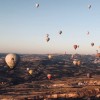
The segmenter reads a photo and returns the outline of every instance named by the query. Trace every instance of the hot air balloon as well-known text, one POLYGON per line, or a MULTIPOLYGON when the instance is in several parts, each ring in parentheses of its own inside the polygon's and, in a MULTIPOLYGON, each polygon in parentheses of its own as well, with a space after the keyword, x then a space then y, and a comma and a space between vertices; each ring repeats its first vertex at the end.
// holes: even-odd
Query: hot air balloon
POLYGON ((12 54, 14 53, 6 55, 5 60, 5 61, 10 69, 13 69, 18 63, 20 59, 20 57, 16 54, 12 54))
POLYGON ((28 68, 25 70, 29 71, 29 68, 28 68))
POLYGON ((91 73, 87 73, 87 77, 90 78, 92 77, 91 73))
POLYGON ((88 30, 87 35, 89 35, 90 34, 88 30))
POLYGON ((51 74, 47 74, 47 78, 50 80, 52 76, 51 74))
POLYGON ((77 64, 77 60, 74 60, 73 63, 76 67, 77 64))
POLYGON ((28 71, 31 76, 33 74, 33 70, 30 70, 28 71))
POLYGON ((98 53, 97 52, 96 57, 100 58, 100 53, 98 53))
POLYGON ((50 39, 49 37, 46 37, 46 38, 47 43, 50 39))
POLYGON ((81 63, 78 59, 77 64, 79 67, 81 64, 81 63))
POLYGON ((91 5, 88 5, 89 10, 91 7, 91 5))
POLYGON ((39 4, 36 4, 36 8, 40 7, 39 6, 39 4))
POLYGON ((77 49, 77 45, 74 45, 74 49, 76 50, 77 49))
POLYGON ((60 36, 62 33, 61 29, 59 32, 60 36))
POLYGON ((48 58, 51 59, 52 57, 51 53, 50 55, 49 53, 48 58))
POLYGON ((91 43, 91 46, 94 46, 94 43, 91 43))

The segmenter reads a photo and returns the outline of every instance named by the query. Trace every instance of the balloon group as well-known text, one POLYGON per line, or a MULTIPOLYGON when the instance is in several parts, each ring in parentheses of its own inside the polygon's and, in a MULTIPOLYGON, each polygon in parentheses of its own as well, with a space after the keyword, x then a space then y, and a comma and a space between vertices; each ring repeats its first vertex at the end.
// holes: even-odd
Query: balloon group
POLYGON ((80 66, 81 65, 81 61, 76 59, 73 61, 73 64, 76 66, 80 66))
POLYGON ((20 57, 16 54, 11 53, 11 54, 6 55, 5 60, 6 63, 9 68, 12 69, 15 67, 16 67, 16 66, 18 63, 20 59, 20 57))

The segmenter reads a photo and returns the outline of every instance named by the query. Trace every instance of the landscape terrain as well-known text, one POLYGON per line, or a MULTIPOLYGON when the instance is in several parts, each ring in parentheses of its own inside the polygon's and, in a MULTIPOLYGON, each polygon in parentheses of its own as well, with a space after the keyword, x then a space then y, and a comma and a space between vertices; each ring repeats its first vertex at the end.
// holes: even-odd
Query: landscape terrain
POLYGON ((76 54, 74 58, 73 59, 71 54, 52 54, 52 58, 48 58, 48 54, 19 54, 20 58, 20 60, 18 64, 14 69, 10 69, 7 65, 5 61, 5 58, 6 54, 0 54, 0 100, 75 100, 73 99, 79 100, 77 99, 84 100, 100 100, 100 58, 96 58, 95 55, 84 55, 76 54), (74 65, 73 62, 74 59, 78 59, 81 61, 80 65, 74 65), (46 75, 50 74, 51 76, 50 78, 46 75), (33 71, 30 74, 29 70, 33 71))

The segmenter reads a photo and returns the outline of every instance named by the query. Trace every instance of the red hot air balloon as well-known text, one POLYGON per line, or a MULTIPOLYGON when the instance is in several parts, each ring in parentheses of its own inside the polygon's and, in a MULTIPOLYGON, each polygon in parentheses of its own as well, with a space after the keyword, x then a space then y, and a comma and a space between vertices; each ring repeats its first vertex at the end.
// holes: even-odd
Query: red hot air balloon
POLYGON ((77 45, 74 45, 74 49, 76 50, 77 49, 77 45))
POLYGON ((51 74, 47 74, 47 78, 50 80, 52 76, 51 74))

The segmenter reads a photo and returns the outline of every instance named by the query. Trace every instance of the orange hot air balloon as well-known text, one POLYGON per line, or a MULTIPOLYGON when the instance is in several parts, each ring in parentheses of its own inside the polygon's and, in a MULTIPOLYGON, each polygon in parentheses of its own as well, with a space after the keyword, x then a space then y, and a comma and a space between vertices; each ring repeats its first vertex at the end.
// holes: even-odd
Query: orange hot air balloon
POLYGON ((80 66, 81 62, 79 61, 77 61, 77 65, 80 66))
POLYGON ((94 46, 94 43, 91 43, 91 46, 94 46))
POLYGON ((52 76, 51 74, 47 74, 47 78, 50 80, 52 76))
POLYGON ((100 57, 100 53, 98 53, 97 52, 96 57, 100 57))
POLYGON ((74 45, 74 49, 76 50, 77 49, 77 45, 74 45))

